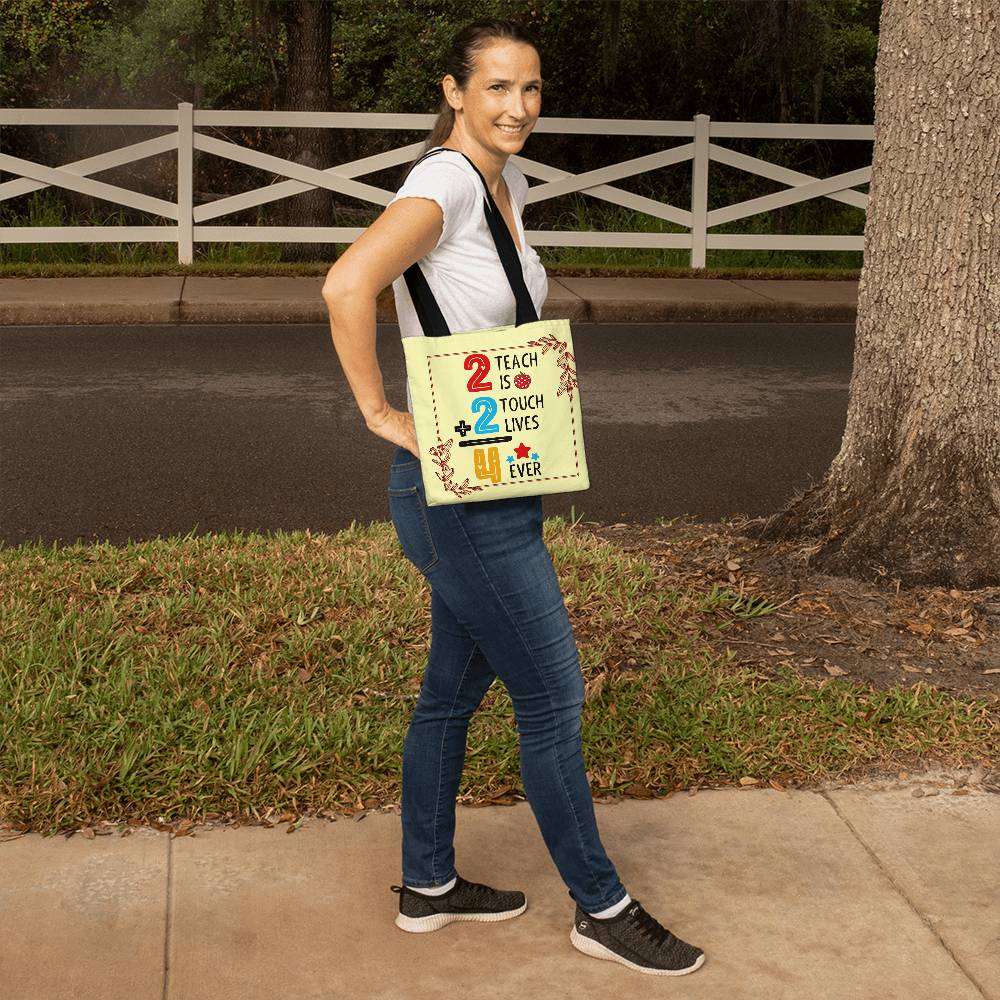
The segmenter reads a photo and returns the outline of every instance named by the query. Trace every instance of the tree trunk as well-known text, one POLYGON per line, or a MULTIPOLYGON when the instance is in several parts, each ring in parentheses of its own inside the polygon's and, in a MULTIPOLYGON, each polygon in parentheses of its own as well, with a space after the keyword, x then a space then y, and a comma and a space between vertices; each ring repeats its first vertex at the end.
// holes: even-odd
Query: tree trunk
MULTIPOLYGON (((778 123, 783 124, 791 122, 790 78, 791 74, 791 52, 802 40, 797 37, 797 31, 790 28, 790 21, 796 20, 796 15, 790 11, 788 0, 778 0, 773 4, 774 24, 774 65, 778 94, 778 123)), ((790 210, 788 206, 779 206, 773 213, 773 232, 784 234, 789 232, 790 210)), ((795 24, 795 29, 802 29, 802 22, 795 24)), ((787 146, 788 142, 780 142, 779 145, 787 146)))
MULTIPOLYGON (((283 109, 290 111, 329 111, 331 101, 331 8, 324 0, 297 0, 282 6, 281 11, 286 28, 287 46, 287 71, 283 109)), ((334 146, 331 129, 289 129, 282 154, 286 159, 323 170, 331 164, 334 146)), ((320 226, 333 224, 333 193, 327 189, 316 188, 283 199, 282 224, 289 226, 320 226)), ((332 264, 337 258, 336 244, 330 243, 283 243, 280 260, 286 262, 323 260, 332 264)))
POLYGON ((621 37, 622 0, 605 0, 604 7, 604 17, 602 45, 601 53, 603 86, 605 90, 611 91, 615 89, 618 66, 619 49, 621 37))
POLYGON ((1000 243, 996 235, 1000 198, 1000 145, 995 138, 1000 115, 1000 75, 995 47, 1000 28, 993 0, 884 0, 876 71, 875 144, 847 423, 841 448, 823 480, 779 513, 752 525, 753 532, 769 538, 812 536, 810 564, 829 573, 892 576, 904 583, 981 587, 1000 582, 1000 243))

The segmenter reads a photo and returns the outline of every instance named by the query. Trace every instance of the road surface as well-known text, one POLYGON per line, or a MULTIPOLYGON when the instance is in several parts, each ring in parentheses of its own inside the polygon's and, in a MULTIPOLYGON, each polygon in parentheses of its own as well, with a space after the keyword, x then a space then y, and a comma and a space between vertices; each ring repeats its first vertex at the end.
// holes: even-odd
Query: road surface
MULTIPOLYGON (((11 546, 26 540, 126 542, 193 531, 306 529, 333 533, 354 521, 388 520, 386 485, 394 446, 366 430, 334 351, 328 325, 228 325, 3 327, 0 339, 0 541, 11 546)), ((709 519, 737 513, 763 514, 779 508, 791 494, 820 478, 838 449, 844 427, 853 350, 853 327, 848 324, 578 324, 573 327, 591 489, 544 497, 545 515, 564 514, 602 522, 648 522, 683 514, 709 519)), ((379 324, 378 349, 388 400, 405 409, 405 365, 396 325, 379 324)))

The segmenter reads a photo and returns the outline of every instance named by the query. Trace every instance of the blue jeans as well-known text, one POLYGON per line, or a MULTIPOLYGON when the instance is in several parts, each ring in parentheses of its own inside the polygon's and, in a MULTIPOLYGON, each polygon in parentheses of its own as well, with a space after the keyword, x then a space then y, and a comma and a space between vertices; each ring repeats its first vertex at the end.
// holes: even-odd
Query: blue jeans
POLYGON ((626 891, 600 840, 582 751, 581 726, 584 686, 575 640, 551 558, 542 537, 542 497, 510 498, 427 507, 418 458, 398 446, 389 473, 388 500, 390 514, 404 555, 426 578, 431 588, 431 644, 420 692, 405 738, 402 765, 402 881, 413 888, 440 886, 456 876, 454 857, 455 802, 464 765, 469 720, 497 675, 510 694, 519 735, 521 781, 545 844, 572 897, 588 912, 603 910, 624 898, 626 891))

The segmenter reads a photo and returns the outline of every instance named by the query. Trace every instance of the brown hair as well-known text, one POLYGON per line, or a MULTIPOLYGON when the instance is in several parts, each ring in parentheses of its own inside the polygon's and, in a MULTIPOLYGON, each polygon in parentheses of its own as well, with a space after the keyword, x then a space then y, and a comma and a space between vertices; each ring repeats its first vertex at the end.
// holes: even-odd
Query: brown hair
MULTIPOLYGON (((445 75, 452 75, 461 89, 465 88, 476 67, 476 56, 497 40, 508 40, 529 45, 538 50, 536 42, 522 25, 514 21, 494 18, 477 20, 466 24, 454 36, 445 58, 445 75)), ((442 93, 440 97, 437 119, 416 160, 430 149, 442 143, 450 134, 455 124, 455 112, 442 93)))

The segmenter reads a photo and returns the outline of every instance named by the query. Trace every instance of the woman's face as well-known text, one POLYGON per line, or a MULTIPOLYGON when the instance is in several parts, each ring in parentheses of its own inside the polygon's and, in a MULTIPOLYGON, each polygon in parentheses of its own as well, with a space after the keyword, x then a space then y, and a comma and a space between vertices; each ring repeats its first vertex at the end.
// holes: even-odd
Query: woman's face
POLYGON ((445 90, 450 104, 457 112, 452 136, 461 141, 474 143, 503 159, 519 151, 540 114, 542 82, 538 52, 534 47, 523 43, 504 41, 495 43, 478 54, 475 70, 464 92, 459 90, 453 77, 449 74, 444 78, 445 90), (502 128, 506 125, 515 126, 515 129, 502 128))

